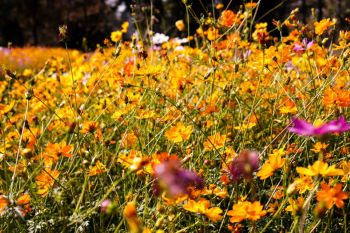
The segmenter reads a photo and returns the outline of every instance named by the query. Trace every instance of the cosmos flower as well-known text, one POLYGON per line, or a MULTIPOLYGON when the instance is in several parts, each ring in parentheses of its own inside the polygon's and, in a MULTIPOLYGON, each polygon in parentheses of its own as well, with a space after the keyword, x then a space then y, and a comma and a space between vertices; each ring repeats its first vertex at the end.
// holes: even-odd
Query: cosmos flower
POLYGON ((194 185, 199 188, 203 188, 203 180, 194 172, 181 168, 181 163, 177 160, 168 160, 170 161, 165 161, 155 166, 154 171, 155 178, 157 178, 156 193, 160 191, 160 189, 164 190, 170 197, 176 197, 188 193, 188 186, 194 185))
POLYGON ((168 41, 169 40, 169 36, 164 35, 166 34, 160 33, 155 33, 153 37, 152 38, 152 43, 155 44, 159 45, 164 43, 168 41))
POLYGON ((259 157, 258 153, 254 151, 244 150, 236 157, 233 160, 229 166, 229 170, 231 174, 233 181, 238 181, 242 178, 247 179, 251 179, 252 177, 253 172, 255 172, 259 167, 259 157))
POLYGON ((316 127, 310 123, 304 120, 296 118, 292 119, 293 127, 289 127, 288 130, 293 133, 295 133, 301 136, 320 136, 331 133, 341 133, 350 130, 350 125, 346 120, 344 116, 341 116, 338 120, 333 120, 320 126, 316 127))

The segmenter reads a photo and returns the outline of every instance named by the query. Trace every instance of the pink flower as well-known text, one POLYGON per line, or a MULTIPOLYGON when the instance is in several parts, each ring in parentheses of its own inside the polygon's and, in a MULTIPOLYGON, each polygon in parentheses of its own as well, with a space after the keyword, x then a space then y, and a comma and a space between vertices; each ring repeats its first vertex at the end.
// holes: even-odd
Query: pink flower
POLYGON ((318 127, 316 127, 304 120, 296 118, 292 119, 293 127, 289 127, 288 130, 293 133, 295 133, 302 136, 320 136, 331 133, 341 133, 350 130, 350 125, 346 120, 344 116, 341 116, 338 120, 333 120, 318 127))
POLYGON ((236 157, 233 160, 229 165, 229 170, 231 174, 233 181, 237 182, 238 181, 242 178, 249 180, 253 177, 253 173, 259 168, 259 156, 257 152, 255 151, 244 150, 236 157))
POLYGON ((203 184, 203 180, 194 172, 181 168, 181 163, 177 160, 168 160, 170 161, 165 161, 157 165, 154 169, 155 174, 154 174, 157 179, 157 183, 155 188, 156 194, 159 194, 160 189, 166 191, 168 195, 172 197, 176 197, 180 195, 188 193, 188 187, 192 185, 196 186, 198 188, 202 188, 203 184))

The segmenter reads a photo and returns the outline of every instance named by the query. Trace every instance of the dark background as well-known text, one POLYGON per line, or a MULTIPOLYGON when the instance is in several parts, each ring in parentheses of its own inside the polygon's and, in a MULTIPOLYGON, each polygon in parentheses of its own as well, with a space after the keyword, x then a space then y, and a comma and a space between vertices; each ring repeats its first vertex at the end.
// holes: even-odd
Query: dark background
MULTIPOLYGON (((9 41, 14 46, 38 45, 45 46, 60 46, 58 35, 58 27, 64 24, 68 26, 69 39, 68 43, 69 47, 83 49, 83 40, 85 40, 88 48, 92 49, 105 38, 109 38, 110 32, 119 28, 122 22, 126 20, 130 22, 131 31, 135 30, 135 22, 137 22, 142 32, 146 28, 151 19, 151 8, 153 13, 153 31, 166 33, 167 35, 180 36, 174 25, 175 21, 181 19, 186 19, 186 12, 184 4, 179 0, 152 0, 137 0, 0 0, 0 46, 8 46, 9 41)), ((350 16, 350 0, 262 0, 257 19, 270 22, 274 19, 285 19, 293 8, 300 7, 300 20, 307 22, 311 14, 311 8, 315 8, 318 18, 333 17, 338 19, 338 25, 345 28, 345 18, 350 16), (283 2, 282 6, 276 7, 283 2)), ((199 17, 212 11, 211 0, 187 0, 192 6, 193 12, 199 17)), ((216 0, 215 3, 222 2, 225 6, 231 1, 230 9, 237 10, 244 1, 234 0, 216 0)), ((192 33, 198 27, 193 17, 191 17, 191 29, 192 33)))

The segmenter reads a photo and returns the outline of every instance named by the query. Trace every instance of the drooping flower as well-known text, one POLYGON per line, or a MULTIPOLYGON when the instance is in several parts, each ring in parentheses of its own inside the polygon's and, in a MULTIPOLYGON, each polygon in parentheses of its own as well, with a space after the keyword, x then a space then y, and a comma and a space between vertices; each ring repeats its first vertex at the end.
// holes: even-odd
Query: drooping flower
POLYGON ((244 150, 236 157, 233 160, 229 165, 229 170, 231 174, 234 181, 238 181, 242 178, 247 179, 251 179, 253 174, 259 167, 259 157, 258 153, 254 151, 244 150))
POLYGON ((341 116, 339 119, 333 120, 320 126, 316 127, 310 123, 304 120, 296 118, 292 119, 293 126, 288 128, 289 131, 297 134, 303 136, 320 136, 331 133, 341 133, 350 130, 350 125, 346 120, 344 116, 341 116))
POLYGON ((170 197, 176 197, 188 193, 188 187, 192 185, 202 189, 203 184, 203 180, 194 172, 182 168, 181 163, 177 160, 168 160, 170 161, 165 161, 155 166, 154 171, 154 175, 157 180, 156 193, 160 189, 164 190, 170 197))

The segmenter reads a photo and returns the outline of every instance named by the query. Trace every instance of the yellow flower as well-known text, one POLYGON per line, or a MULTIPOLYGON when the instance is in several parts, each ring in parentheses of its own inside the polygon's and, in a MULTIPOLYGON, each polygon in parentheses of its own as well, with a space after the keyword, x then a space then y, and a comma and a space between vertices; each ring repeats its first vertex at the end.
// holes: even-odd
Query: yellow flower
POLYGON ((203 214, 211 220, 211 221, 216 222, 222 219, 221 212, 222 214, 222 210, 218 207, 214 207, 210 208, 211 204, 209 201, 203 198, 197 202, 193 200, 190 199, 183 207, 185 209, 191 212, 203 214))
POLYGON ((335 21, 333 18, 332 22, 328 17, 327 19, 323 19, 319 22, 315 22, 314 24, 315 28, 315 31, 316 35, 321 35, 329 28, 334 25, 335 25, 335 21))
POLYGON ((328 146, 329 145, 324 143, 318 142, 314 144, 313 149, 310 150, 316 153, 318 153, 322 151, 326 151, 325 150, 328 146))
POLYGON ((295 179, 293 183, 289 186, 294 186, 295 189, 299 191, 300 194, 302 194, 309 190, 312 190, 314 188, 314 184, 311 177, 309 176, 302 176, 300 177, 295 179))
POLYGON ((117 42, 121 40, 122 38, 122 36, 123 32, 118 30, 119 31, 116 31, 112 32, 110 37, 113 42, 117 42))
POLYGON ((282 156, 284 152, 283 148, 279 150, 274 150, 274 153, 270 155, 268 159, 261 168, 257 174, 258 178, 259 176, 261 180, 263 180, 273 175, 274 171, 284 166, 285 162, 285 159, 282 159, 281 156, 282 156))
POLYGON ((350 175, 350 161, 343 161, 340 166, 342 169, 344 173, 344 175, 341 181, 344 182, 345 182, 349 179, 350 175))
POLYGON ((316 161, 311 167, 309 164, 308 168, 298 167, 297 166, 296 171, 300 174, 308 176, 316 176, 320 175, 324 177, 325 176, 339 176, 344 175, 344 172, 340 169, 336 169, 335 166, 336 165, 328 166, 328 164, 321 161, 316 161))
POLYGON ((180 31, 183 31, 185 27, 185 25, 183 21, 184 20, 179 20, 175 22, 175 24, 176 28, 180 31))
POLYGON ((183 126, 185 125, 181 122, 179 122, 175 125, 177 126, 171 127, 166 133, 165 131, 165 135, 168 139, 169 140, 175 143, 181 142, 189 139, 191 134, 193 130, 193 126, 183 126))
POLYGON ((122 23, 124 24, 121 25, 122 30, 121 31, 122 33, 126 33, 128 31, 129 23, 130 22, 126 21, 122 23))
POLYGON ((305 201, 304 197, 300 197, 296 200, 295 200, 291 198, 288 199, 289 204, 286 208, 285 210, 289 212, 291 212, 292 215, 301 215, 302 213, 304 202, 305 201))
POLYGON ((219 33, 218 29, 214 28, 215 27, 210 27, 207 31, 207 36, 208 40, 212 41, 213 40, 217 39, 219 37, 219 33))
POLYGON ((95 165, 96 166, 90 166, 90 168, 88 172, 89 176, 94 176, 107 171, 106 168, 106 166, 99 161, 97 161, 95 165))
POLYGON ((255 221, 259 219, 267 213, 263 208, 259 201, 252 202, 246 201, 239 201, 238 203, 233 206, 233 210, 228 211, 226 215, 231 216, 230 221, 231 223, 240 222, 246 219, 249 220, 255 221))
POLYGON ((211 151, 215 149, 218 149, 224 147, 225 143, 227 139, 226 140, 226 135, 220 135, 220 133, 216 133, 215 135, 209 136, 207 140, 204 143, 204 148, 209 151, 211 151))

